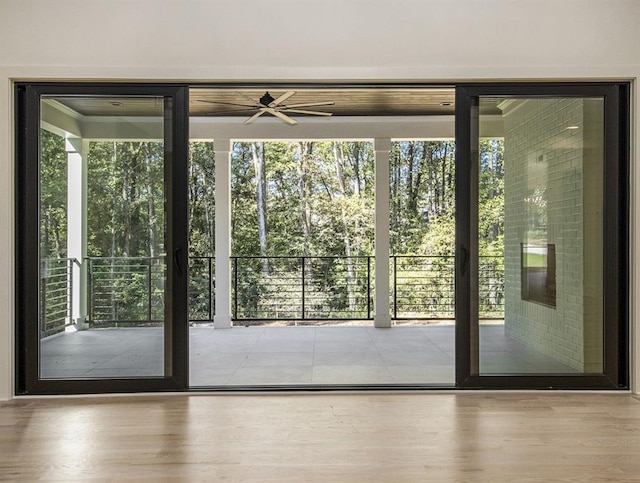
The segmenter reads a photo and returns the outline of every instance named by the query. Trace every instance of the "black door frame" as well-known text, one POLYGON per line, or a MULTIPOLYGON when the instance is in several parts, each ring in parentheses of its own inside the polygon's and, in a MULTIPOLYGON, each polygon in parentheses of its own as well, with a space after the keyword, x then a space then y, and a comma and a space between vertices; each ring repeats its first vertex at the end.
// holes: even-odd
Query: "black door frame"
POLYGON ((456 245, 458 257, 456 272, 456 386, 462 388, 548 389, 626 389, 629 385, 629 350, 628 346, 629 308, 628 280, 629 274, 629 103, 629 83, 475 83, 456 86, 456 245), (604 125, 605 135, 603 236, 604 264, 603 271, 604 369, 602 375, 534 374, 481 375, 479 369, 479 340, 477 310, 477 296, 472 289, 472 279, 477 273, 477 203, 479 136, 479 96, 524 98, 537 97, 604 97, 604 125))
POLYGON ((164 391, 188 390, 189 359, 188 346, 187 286, 188 278, 187 247, 188 238, 187 215, 188 116, 188 86, 180 84, 23 83, 16 83, 16 220, 16 394, 53 394, 164 391), (40 113, 41 99, 43 95, 70 96, 153 96, 164 97, 164 124, 165 158, 164 177, 166 193, 166 261, 164 377, 141 377, 84 379, 43 379, 39 377, 40 348, 38 288, 39 272, 39 186, 40 164, 40 113))
MULTIPOLYGON (((188 390, 189 355, 187 309, 187 177, 186 170, 189 136, 188 92, 190 84, 59 83, 16 83, 16 86, 16 307, 16 394, 56 394, 188 390), (165 359, 170 373, 168 377, 148 378, 54 380, 38 378, 38 332, 33 323, 38 317, 33 288, 38 286, 38 237, 38 194, 39 162, 40 95, 159 95, 172 100, 166 114, 166 137, 165 184, 169 198, 167 210, 167 254, 168 286, 171 296, 166 305, 167 314, 165 359)), ((629 386, 629 294, 629 89, 629 83, 456 83, 456 388, 515 388, 624 389, 629 386), (605 313, 605 350, 604 373, 600 375, 480 375, 478 369, 478 329, 472 318, 471 269, 477 264, 472 213, 474 182, 472 162, 477 153, 478 99, 480 95, 509 96, 580 97, 601 96, 605 98, 605 134, 606 140, 605 181, 605 313)), ((366 84, 371 87, 388 88, 393 84, 366 84)), ((244 84, 215 84, 231 88, 244 84)), ((359 87, 353 83, 342 87, 359 87)))

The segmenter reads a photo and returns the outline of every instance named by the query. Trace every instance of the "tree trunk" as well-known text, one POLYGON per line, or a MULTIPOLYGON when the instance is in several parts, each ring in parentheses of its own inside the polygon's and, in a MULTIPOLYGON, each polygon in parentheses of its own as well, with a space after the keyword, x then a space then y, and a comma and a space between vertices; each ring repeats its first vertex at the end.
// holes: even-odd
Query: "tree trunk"
MULTIPOLYGON (((360 165, 362 158, 363 153, 360 143, 351 143, 353 147, 353 156, 354 184, 354 195, 359 199, 362 188, 361 183, 361 169, 360 165)), ((344 159, 344 154, 343 147, 344 143, 341 143, 342 156, 344 159)))
MULTIPOLYGON (((121 183, 121 205, 122 225, 123 229, 122 250, 121 256, 128 257, 130 253, 131 227, 131 218, 129 192, 130 186, 130 169, 127 157, 126 155, 121 157, 122 176, 121 183)), ((113 141, 115 165, 118 161, 118 147, 117 142, 113 141)))
POLYGON ((407 185, 407 209, 409 213, 414 214, 414 172, 414 142, 409 142, 408 145, 407 162, 408 162, 407 185))
MULTIPOLYGON (((297 144, 298 156, 297 172, 298 176, 298 187, 300 203, 300 220, 303 233, 303 256, 308 257, 310 252, 311 236, 311 205, 310 200, 311 194, 311 186, 309 168, 309 159, 311 155, 313 147, 313 142, 300 142, 297 144)), ((313 272, 312 267, 307 258, 305 258, 301 268, 306 279, 312 284, 313 282, 313 272)))
MULTIPOLYGON (((349 310, 352 314, 355 310, 356 306, 355 281, 355 276, 352 257, 350 240, 348 235, 349 227, 347 216, 343 203, 341 205, 341 215, 343 227, 343 236, 347 269, 347 294, 349 310)), ((336 169, 336 175, 343 202, 347 197, 344 175, 344 152, 342 149, 338 150, 338 143, 333 142, 333 150, 336 169)))
POLYGON ((206 230, 207 238, 207 249, 206 253, 209 257, 214 255, 215 237, 215 227, 213 214, 215 209, 214 207, 210 207, 209 203, 205 202, 204 206, 205 214, 204 212, 206 230))
POLYGON ((262 259, 262 272, 266 275, 269 271, 269 264, 266 258, 267 254, 267 216, 266 193, 266 179, 264 153, 264 143, 251 143, 251 147, 255 173, 257 215, 259 242, 262 259))
POLYGON ((436 213, 436 207, 435 192, 436 190, 434 176, 434 165, 433 146, 430 142, 429 151, 429 159, 427 163, 428 171, 427 205, 426 212, 427 210, 427 218, 426 222, 429 223, 436 213))
POLYGON ((188 220, 190 233, 194 226, 194 222, 197 212, 196 208, 199 202, 199 189, 200 181, 195 173, 196 169, 193 152, 190 152, 188 169, 189 171, 188 177, 189 181, 188 186, 188 191, 189 195, 188 200, 188 220))
POLYGON ((112 231, 111 238, 111 250, 112 256, 111 256, 109 272, 110 300, 111 319, 116 322, 116 328, 117 326, 117 309, 116 304, 117 302, 115 292, 116 262, 114 253, 116 249, 116 240, 115 231, 112 231))
POLYGON ((311 240, 311 205, 310 200, 311 192, 309 168, 309 160, 312 150, 312 142, 298 142, 298 155, 299 161, 297 166, 298 176, 298 184, 300 199, 300 218, 303 235, 303 254, 308 257, 311 240))
POLYGON ((420 191, 422 175, 422 163, 424 152, 420 156, 416 147, 418 142, 412 142, 410 152, 410 169, 411 169, 409 181, 409 191, 408 208, 414 220, 418 220, 419 216, 418 207, 418 203, 420 191))
POLYGON ((400 174, 400 155, 398 150, 392 160, 392 182, 391 191, 392 203, 391 226, 392 239, 391 242, 391 250, 393 254, 396 254, 400 248, 400 233, 402 228, 400 225, 401 221, 400 216, 400 203, 399 196, 400 174))
POLYGON ((447 203, 447 167, 447 142, 443 143, 444 147, 444 151, 442 156, 441 175, 441 203, 439 209, 439 214, 442 214, 445 210, 447 203))
POLYGON ((155 197, 154 182, 151 164, 151 155, 146 159, 147 189, 148 217, 149 243, 149 256, 153 258, 157 256, 158 250, 157 251, 158 246, 157 223, 155 205, 155 197))

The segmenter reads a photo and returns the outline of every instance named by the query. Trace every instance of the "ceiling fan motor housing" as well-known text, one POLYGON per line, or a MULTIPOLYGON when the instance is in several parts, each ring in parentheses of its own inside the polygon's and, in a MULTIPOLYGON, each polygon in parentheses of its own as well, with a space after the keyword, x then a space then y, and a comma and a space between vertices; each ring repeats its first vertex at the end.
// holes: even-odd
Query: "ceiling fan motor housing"
POLYGON ((269 93, 268 90, 259 100, 259 102, 263 105, 267 107, 275 100, 269 93))

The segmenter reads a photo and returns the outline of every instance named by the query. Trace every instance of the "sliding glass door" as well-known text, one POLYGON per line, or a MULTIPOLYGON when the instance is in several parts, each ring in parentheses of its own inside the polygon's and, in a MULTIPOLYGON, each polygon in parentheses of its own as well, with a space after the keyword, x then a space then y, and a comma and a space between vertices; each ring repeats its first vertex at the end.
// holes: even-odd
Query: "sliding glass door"
POLYGON ((186 215, 187 90, 180 86, 122 86, 31 84, 17 86, 20 117, 18 263, 20 276, 18 280, 19 388, 22 393, 100 392, 181 389, 187 386, 187 282, 186 215))
MULTIPOLYGON (((441 187, 426 195, 425 207, 412 203, 414 226, 435 227, 435 214, 442 225, 440 251, 426 250, 423 266, 408 266, 407 239, 392 240, 394 285, 410 275, 409 292, 394 292, 394 318, 416 317, 417 307, 433 306, 433 317, 456 321, 429 330, 433 343, 444 342, 445 350, 424 352, 426 346, 414 347, 409 333, 391 347, 397 354, 376 361, 393 364, 397 377, 384 379, 415 383, 407 368, 416 361, 433 364, 438 369, 414 372, 450 384, 454 369, 457 388, 628 388, 628 133, 629 85, 609 83, 459 84, 455 100, 455 162, 449 129, 405 147, 421 160, 410 168, 431 179, 441 172, 441 187), (455 245, 452 236, 455 200, 455 245), (447 277, 425 275, 443 272, 447 277)), ((16 293, 17 390, 19 394, 49 394, 185 390, 189 387, 188 266, 188 86, 155 84, 20 83, 16 85, 17 128, 16 293)), ((394 191, 389 215, 395 218, 403 204, 394 191)), ((402 146, 388 143, 379 160, 402 151, 402 146)), ((335 379, 335 360, 325 361, 328 384, 335 379)), ((415 228, 411 236, 423 245, 429 238, 415 228)), ((310 382, 313 351, 304 351, 310 382)), ((237 358, 228 380, 247 360, 237 358)), ((400 187, 402 165, 399 156, 395 178, 400 187)), ((264 372, 254 360, 246 373, 264 372)), ((215 282, 209 265, 209 300, 215 282)), ((218 315, 211 304, 206 321, 218 315)), ((286 347, 272 360, 280 360, 291 347, 286 347)), ((305 271, 301 287, 309 286, 305 271)), ((389 335, 378 334, 387 346, 389 335)), ((211 353, 199 352, 205 362, 211 353)), ((242 279, 233 290, 243 289, 242 279)))
POLYGON ((626 87, 615 85, 512 85, 466 85, 457 89, 457 242, 458 386, 532 388, 626 387, 627 261, 627 176, 624 108, 620 104, 626 95, 626 87), (504 320, 486 322, 478 315, 485 303, 497 294, 504 298, 504 320), (503 286, 493 291, 485 278, 498 267, 504 273, 503 286))

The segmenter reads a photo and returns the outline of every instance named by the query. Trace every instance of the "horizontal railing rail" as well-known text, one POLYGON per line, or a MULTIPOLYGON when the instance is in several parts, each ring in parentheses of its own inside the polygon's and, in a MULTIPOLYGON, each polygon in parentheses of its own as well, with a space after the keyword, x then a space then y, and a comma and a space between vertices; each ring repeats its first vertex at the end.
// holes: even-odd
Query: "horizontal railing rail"
POLYGON ((44 337, 64 331, 67 326, 73 323, 72 319, 73 307, 73 265, 80 263, 74 258, 50 258, 41 260, 40 279, 40 326, 41 336, 44 337))
MULTIPOLYGON (((431 256, 393 255, 391 259, 392 280, 391 284, 393 296, 392 309, 394 319, 455 319, 455 256, 431 256)), ((479 315, 481 319, 504 318, 504 273, 503 256, 480 256, 478 262, 479 315)))
POLYGON ((505 308, 505 290, 504 267, 504 256, 491 256, 487 255, 478 257, 478 265, 479 319, 503 319, 505 308))
POLYGON ((391 265, 392 281, 391 286, 393 297, 392 306, 393 319, 450 319, 455 317, 455 256, 418 256, 396 255, 391 257, 391 265))
POLYGON ((189 320, 195 322, 212 321, 215 313, 215 257, 211 256, 195 256, 189 258, 189 288, 188 292, 189 300, 189 320))
POLYGON ((88 278, 88 314, 90 323, 96 326, 107 325, 121 325, 160 324, 164 318, 165 262, 164 257, 89 257, 86 259, 88 278))
POLYGON ((233 320, 346 320, 370 319, 372 314, 371 286, 372 276, 372 256, 276 256, 272 257, 246 256, 232 256, 233 287, 233 320))

